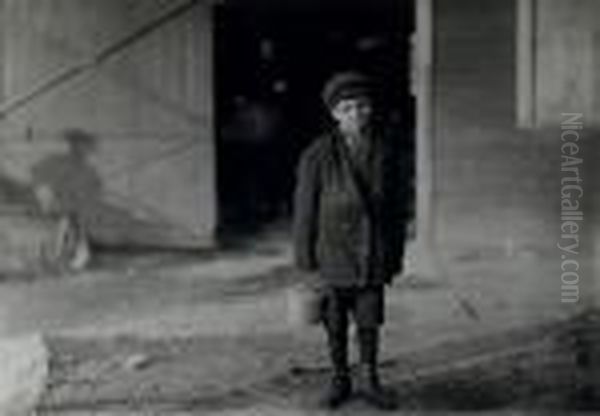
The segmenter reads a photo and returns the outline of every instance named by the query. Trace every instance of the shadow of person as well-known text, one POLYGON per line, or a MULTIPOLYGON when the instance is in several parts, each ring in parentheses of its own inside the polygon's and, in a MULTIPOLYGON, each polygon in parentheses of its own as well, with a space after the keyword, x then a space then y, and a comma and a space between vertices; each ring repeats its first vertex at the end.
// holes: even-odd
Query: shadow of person
POLYGON ((72 129, 65 132, 63 137, 67 145, 67 152, 63 154, 53 155, 43 159, 33 167, 32 172, 33 185, 45 211, 56 214, 70 215, 81 217, 82 213, 87 212, 90 204, 94 204, 103 191, 102 181, 96 170, 91 163, 91 157, 97 148, 95 138, 84 131, 77 129, 72 129))
POLYGON ((21 207, 24 211, 33 210, 37 203, 31 188, 28 184, 14 179, 7 173, 4 170, 0 169, 0 203, 3 212, 8 211, 14 206, 21 207))
POLYGON ((63 138, 67 146, 67 152, 50 156, 42 160, 33 167, 32 172, 33 185, 40 204, 45 214, 71 217, 95 243, 104 243, 130 238, 132 234, 146 235, 158 226, 165 227, 164 220, 157 218, 139 218, 148 216, 147 212, 137 213, 135 202, 121 196, 122 201, 117 206, 114 202, 117 195, 107 190, 101 176, 94 165, 92 158, 98 149, 97 138, 85 131, 78 129, 69 129, 64 132, 63 138))

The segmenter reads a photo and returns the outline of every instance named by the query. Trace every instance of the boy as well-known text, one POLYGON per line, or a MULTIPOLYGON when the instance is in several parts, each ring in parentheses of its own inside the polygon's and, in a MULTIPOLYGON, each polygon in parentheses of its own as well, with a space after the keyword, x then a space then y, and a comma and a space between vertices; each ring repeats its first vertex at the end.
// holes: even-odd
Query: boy
POLYGON ((348 365, 348 338, 349 316, 353 318, 357 328, 360 360, 357 387, 363 397, 378 408, 393 409, 396 405, 394 397, 382 388, 378 372, 379 329, 384 321, 384 288, 401 269, 403 252, 406 197, 395 143, 377 120, 373 81, 364 75, 353 72, 336 74, 325 86, 322 97, 335 123, 333 130, 319 137, 303 154, 298 169, 298 179, 294 203, 294 237, 296 264, 300 269, 313 274, 323 297, 322 321, 326 331, 333 374, 325 402, 329 408, 337 408, 351 397, 353 389, 348 365))

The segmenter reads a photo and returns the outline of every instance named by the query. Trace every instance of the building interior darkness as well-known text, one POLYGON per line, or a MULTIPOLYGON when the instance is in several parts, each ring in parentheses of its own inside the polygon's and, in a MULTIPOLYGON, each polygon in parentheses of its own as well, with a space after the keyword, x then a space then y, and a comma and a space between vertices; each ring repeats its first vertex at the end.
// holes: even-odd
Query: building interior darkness
POLYGON ((414 30, 414 4, 412 0, 281 0, 228 0, 217 6, 215 12, 215 38, 216 116, 219 211, 220 233, 251 233, 269 224, 286 224, 290 216, 296 164, 301 151, 331 122, 319 96, 323 84, 335 71, 355 69, 371 74, 381 83, 386 111, 390 121, 398 124, 400 144, 412 155, 414 151, 414 100, 410 93, 410 37, 414 30))

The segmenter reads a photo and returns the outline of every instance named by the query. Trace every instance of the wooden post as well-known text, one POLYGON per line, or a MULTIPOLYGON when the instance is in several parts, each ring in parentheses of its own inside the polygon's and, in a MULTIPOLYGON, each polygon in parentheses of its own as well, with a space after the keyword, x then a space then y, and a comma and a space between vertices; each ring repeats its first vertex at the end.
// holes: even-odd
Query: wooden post
POLYGON ((536 37, 537 29, 535 4, 536 0, 518 0, 516 9, 517 31, 515 38, 517 54, 517 66, 516 92, 517 126, 523 128, 531 128, 535 126, 536 122, 535 106, 536 96, 536 80, 535 76, 536 68, 536 37))
POLYGON ((413 70, 415 75, 415 85, 417 100, 417 145, 417 170, 416 174, 417 202, 416 214, 417 218, 417 273, 427 275, 436 274, 434 245, 435 235, 435 203, 434 198, 435 168, 434 89, 434 32, 433 17, 434 0, 416 0, 416 50, 413 70))

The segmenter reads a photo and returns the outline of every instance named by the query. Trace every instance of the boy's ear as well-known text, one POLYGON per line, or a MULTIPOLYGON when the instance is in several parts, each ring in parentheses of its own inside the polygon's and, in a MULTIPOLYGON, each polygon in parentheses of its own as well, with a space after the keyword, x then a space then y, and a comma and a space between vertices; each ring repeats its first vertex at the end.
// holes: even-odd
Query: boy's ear
POLYGON ((330 115, 334 121, 338 122, 340 120, 339 111, 335 108, 334 108, 330 110, 330 115))

